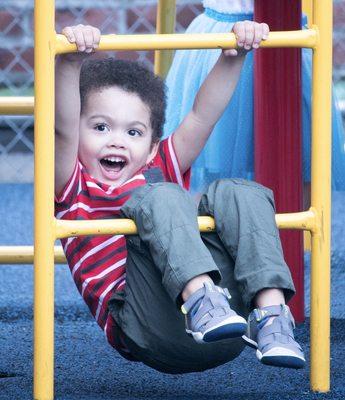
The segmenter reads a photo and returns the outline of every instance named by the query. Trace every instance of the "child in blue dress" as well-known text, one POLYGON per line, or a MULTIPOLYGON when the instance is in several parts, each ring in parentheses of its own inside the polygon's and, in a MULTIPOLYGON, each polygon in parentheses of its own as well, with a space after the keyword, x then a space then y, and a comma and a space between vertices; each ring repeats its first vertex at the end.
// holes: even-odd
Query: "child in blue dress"
MULTIPOLYGON (((194 192, 201 192, 215 179, 226 177, 238 177, 248 179, 254 179, 254 136, 253 117, 253 54, 248 54, 243 67, 240 78, 233 96, 222 117, 216 125, 212 134, 203 151, 193 165, 192 182, 192 188, 194 192)), ((167 120, 165 127, 165 135, 172 133, 190 109, 195 95, 206 76, 218 58, 220 50, 209 50, 185 50, 177 51, 166 81, 168 89, 167 120)), ((203 0, 204 12, 193 20, 185 33, 219 33, 230 32, 234 22, 253 19, 253 0, 203 0)), ((303 174, 305 182, 310 182, 311 137, 311 89, 312 53, 310 49, 302 49, 302 106, 303 154, 303 174)), ((344 134, 340 112, 336 108, 333 100, 332 133, 332 190, 345 190, 345 167, 344 134)))

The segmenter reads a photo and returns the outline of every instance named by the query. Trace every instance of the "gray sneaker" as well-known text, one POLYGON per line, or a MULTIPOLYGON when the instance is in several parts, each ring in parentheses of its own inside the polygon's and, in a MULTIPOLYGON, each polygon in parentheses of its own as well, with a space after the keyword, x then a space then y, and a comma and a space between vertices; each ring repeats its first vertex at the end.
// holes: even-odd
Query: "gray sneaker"
POLYGON ((278 305, 276 306, 270 306, 259 309, 254 309, 250 314, 248 320, 248 325, 246 334, 242 337, 247 345, 256 349, 256 357, 264 364, 274 366, 298 369, 305 367, 305 360, 303 352, 301 348, 294 338, 293 331, 295 324, 293 317, 288 306, 284 305, 278 305), (264 325, 270 317, 275 317, 271 324, 267 326, 264 325))
POLYGON ((182 305, 181 309, 186 318, 186 332, 198 343, 212 342, 228 338, 240 337, 245 333, 247 325, 245 319, 238 315, 230 308, 229 300, 231 297, 227 289, 223 289, 211 283, 204 283, 204 286, 191 295, 186 302, 182 305))

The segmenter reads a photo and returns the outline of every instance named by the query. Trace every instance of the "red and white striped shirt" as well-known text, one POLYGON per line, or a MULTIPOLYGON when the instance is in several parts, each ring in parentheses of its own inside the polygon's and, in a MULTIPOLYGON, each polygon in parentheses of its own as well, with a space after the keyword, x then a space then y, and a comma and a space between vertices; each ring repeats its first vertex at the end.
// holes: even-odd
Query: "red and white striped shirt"
MULTIPOLYGON (((146 166, 136 175, 119 187, 115 187, 96 181, 92 176, 88 174, 79 160, 70 179, 55 204, 55 214, 57 219, 78 220, 103 219, 118 218, 121 207, 129 198, 134 189, 149 182, 155 182, 164 181, 176 183, 187 189, 189 188, 190 170, 182 176, 172 143, 172 136, 161 142, 156 156, 150 164, 146 166)), ((97 322, 104 331, 110 344, 115 347, 114 338, 114 322, 108 310, 107 305, 113 291, 123 291, 126 277, 126 238, 122 235, 108 236, 80 236, 61 240, 64 251, 74 280, 79 291, 97 322)))

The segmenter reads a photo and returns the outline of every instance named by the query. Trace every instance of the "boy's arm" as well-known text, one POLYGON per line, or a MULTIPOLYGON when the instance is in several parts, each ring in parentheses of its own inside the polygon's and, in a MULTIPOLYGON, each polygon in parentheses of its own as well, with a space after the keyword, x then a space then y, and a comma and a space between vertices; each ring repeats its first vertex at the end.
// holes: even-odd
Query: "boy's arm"
POLYGON ((268 35, 269 29, 266 24, 260 24, 249 21, 235 23, 233 30, 237 38, 237 45, 241 48, 245 48, 238 50, 233 49, 223 51, 217 62, 208 75, 198 92, 191 111, 187 115, 175 132, 173 137, 173 141, 176 154, 182 173, 184 173, 192 164, 203 148, 215 125, 223 113, 232 96, 239 78, 246 51, 252 48, 257 48, 262 39, 266 39, 268 35), (228 57, 236 55, 238 57, 228 57))
POLYGON ((78 26, 65 28, 63 32, 70 42, 76 43, 79 53, 60 56, 56 59, 55 74, 55 193, 60 194, 71 176, 76 162, 78 150, 79 136, 80 104, 79 81, 81 65, 85 57, 85 53, 91 53, 98 46, 100 35, 99 30, 95 28, 78 25, 78 26))
POLYGON ((72 174, 76 161, 78 149, 79 133, 80 100, 79 91, 79 76, 81 63, 77 62, 71 62, 62 56, 56 60, 55 77, 55 193, 60 194, 68 180, 72 174))

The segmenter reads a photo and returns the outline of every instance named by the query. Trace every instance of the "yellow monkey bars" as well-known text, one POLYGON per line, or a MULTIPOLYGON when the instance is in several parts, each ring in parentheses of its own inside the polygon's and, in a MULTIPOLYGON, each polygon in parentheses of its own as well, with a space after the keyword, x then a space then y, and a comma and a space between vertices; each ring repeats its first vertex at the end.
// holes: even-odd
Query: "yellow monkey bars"
MULTIPOLYGON (((34 399, 53 399, 54 366, 54 250, 56 262, 64 262, 60 247, 54 247, 55 239, 78 235, 120 233, 134 234, 136 228, 131 220, 57 221, 54 217, 54 61, 57 54, 75 51, 75 46, 68 43, 65 38, 54 31, 54 0, 35 0, 35 208, 34 273, 34 399)), ((332 29, 332 0, 320 2, 313 1, 313 26, 308 30, 288 32, 272 32, 261 47, 307 47, 313 49, 313 87, 311 207, 308 211, 297 213, 276 215, 278 228, 309 230, 312 236, 311 311, 311 387, 313 391, 326 392, 330 386, 330 245, 331 119, 332 29)), ((106 35, 101 37, 100 50, 141 50, 154 49, 159 50, 197 48, 235 48, 235 38, 233 34, 224 34, 176 35, 106 35)), ((31 246, 21 247, 0 247, 0 263, 21 263, 31 261, 33 250, 31 246)), ((0 113, 31 113, 33 105, 33 98, 23 98, 19 100, 0 99, 0 113)), ((215 227, 212 218, 201 217, 199 221, 200 230, 211 230, 215 227)), ((164 9, 170 4, 165 0, 160 0, 160 15, 164 15, 164 9)), ((164 67, 158 64, 156 71, 164 74, 164 67)), ((162 24, 160 30, 164 30, 168 26, 162 24)))

